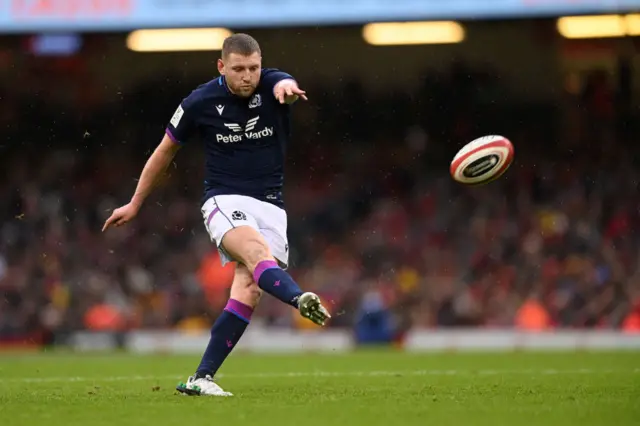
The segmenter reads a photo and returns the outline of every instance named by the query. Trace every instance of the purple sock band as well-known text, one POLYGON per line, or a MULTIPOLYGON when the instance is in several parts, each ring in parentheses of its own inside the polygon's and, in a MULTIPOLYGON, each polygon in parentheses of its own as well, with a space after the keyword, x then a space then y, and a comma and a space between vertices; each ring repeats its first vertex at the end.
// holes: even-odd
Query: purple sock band
POLYGON ((258 283, 260 278, 264 271, 268 269, 279 268, 278 263, 272 260, 265 260, 261 262, 256 266, 256 267, 253 274, 254 280, 257 284, 258 283))
POLYGON ((240 302, 234 299, 229 299, 224 309, 224 310, 229 312, 248 322, 250 321, 253 311, 251 307, 240 302))

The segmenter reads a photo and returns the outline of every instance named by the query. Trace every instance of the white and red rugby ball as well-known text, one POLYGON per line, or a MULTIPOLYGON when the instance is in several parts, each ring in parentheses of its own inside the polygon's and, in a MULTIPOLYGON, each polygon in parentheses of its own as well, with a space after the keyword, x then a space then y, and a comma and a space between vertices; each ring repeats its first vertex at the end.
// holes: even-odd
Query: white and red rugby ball
POLYGON ((490 182, 501 176, 509 167, 513 161, 514 155, 514 149, 512 144, 507 138, 497 135, 488 135, 476 139, 470 142, 461 149, 455 156, 450 167, 450 173, 454 180, 463 184, 470 185, 478 185, 490 182))

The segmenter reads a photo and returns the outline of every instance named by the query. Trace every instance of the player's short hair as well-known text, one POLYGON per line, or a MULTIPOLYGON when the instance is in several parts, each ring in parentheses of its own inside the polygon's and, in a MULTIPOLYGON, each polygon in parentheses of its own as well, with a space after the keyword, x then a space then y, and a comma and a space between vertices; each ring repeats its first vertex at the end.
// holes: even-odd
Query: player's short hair
POLYGON ((254 38, 247 34, 241 33, 237 33, 226 38, 223 43, 222 50, 222 58, 227 58, 229 54, 234 53, 245 56, 249 56, 255 53, 261 54, 261 50, 258 42, 254 38))

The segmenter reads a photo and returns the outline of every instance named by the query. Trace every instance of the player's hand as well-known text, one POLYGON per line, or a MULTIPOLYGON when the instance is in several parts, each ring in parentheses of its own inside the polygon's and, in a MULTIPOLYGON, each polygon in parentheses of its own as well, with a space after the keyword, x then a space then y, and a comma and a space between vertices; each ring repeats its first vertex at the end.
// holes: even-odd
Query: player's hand
POLYGON ((110 217, 106 221, 102 229, 102 233, 112 226, 117 227, 124 225, 130 221, 136 216, 140 208, 137 204, 129 203, 125 205, 114 210, 110 217))
POLYGON ((300 89, 296 81, 289 79, 281 81, 277 84, 274 90, 274 94, 277 100, 282 104, 286 103, 290 104, 294 102, 299 98, 301 98, 306 101, 308 99, 305 91, 300 89))

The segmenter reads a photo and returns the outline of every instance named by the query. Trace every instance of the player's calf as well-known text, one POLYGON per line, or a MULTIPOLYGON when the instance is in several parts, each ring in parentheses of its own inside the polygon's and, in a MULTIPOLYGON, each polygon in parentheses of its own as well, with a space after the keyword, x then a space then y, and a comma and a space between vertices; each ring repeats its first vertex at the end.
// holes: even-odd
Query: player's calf
POLYGON ((212 327, 210 339, 195 374, 189 377, 186 383, 180 383, 175 389, 186 395, 227 396, 232 396, 230 392, 225 392, 213 379, 216 373, 238 342, 249 324, 254 308, 230 297, 224 310, 212 327))
POLYGON ((243 265, 239 265, 236 269, 229 299, 223 311, 212 326, 210 339, 195 374, 189 377, 186 383, 180 383, 176 389, 183 394, 192 395, 227 396, 231 396, 231 394, 222 390, 213 380, 218 370, 239 341, 251 319, 253 311, 257 305, 262 293, 253 281, 252 273, 243 265))
POLYGON ((260 233, 248 226, 234 228, 227 232, 223 240, 223 246, 226 252, 246 266, 252 272, 254 282, 258 284, 259 288, 300 311, 301 315, 322 326, 330 316, 327 310, 321 305, 319 297, 312 293, 304 293, 299 286, 288 273, 281 268, 269 249, 268 245, 260 233))
POLYGON ((298 299, 304 293, 290 275, 280 268, 263 237, 251 227, 246 226, 232 229, 225 234, 223 241, 224 250, 235 259, 247 266, 259 288, 293 307, 298 308, 298 299))

